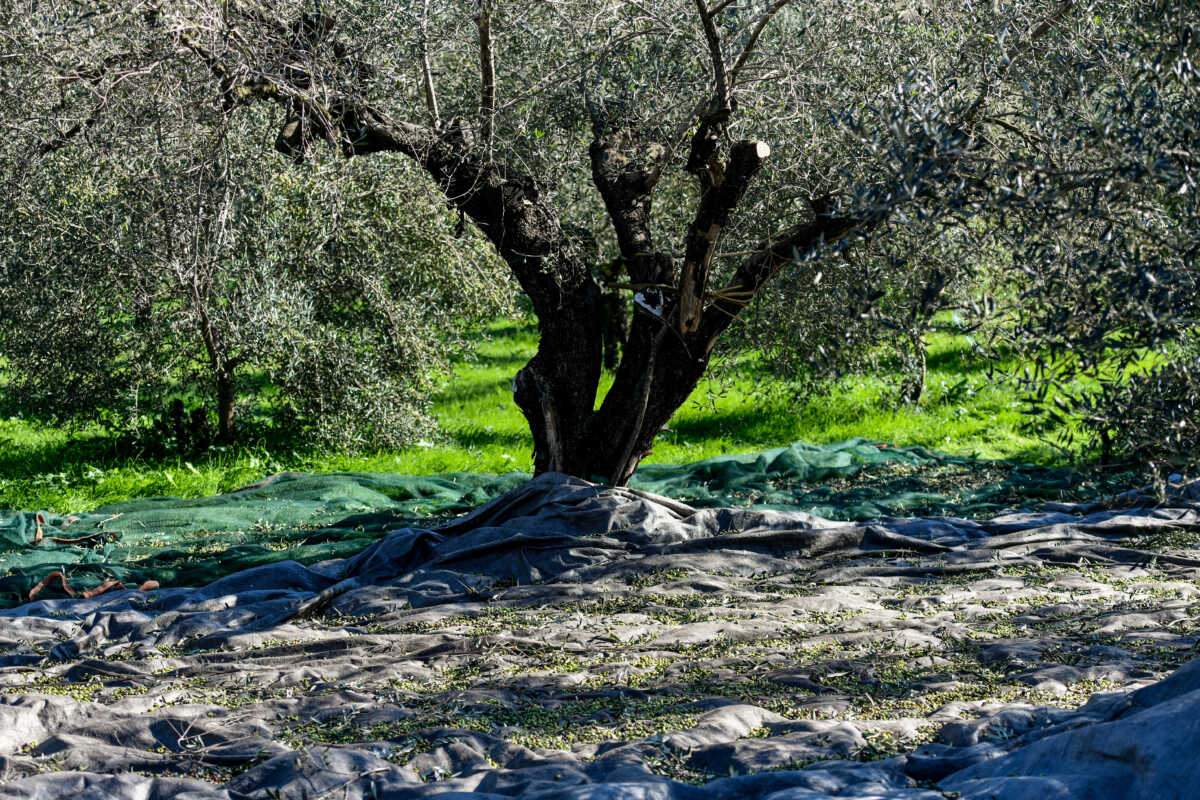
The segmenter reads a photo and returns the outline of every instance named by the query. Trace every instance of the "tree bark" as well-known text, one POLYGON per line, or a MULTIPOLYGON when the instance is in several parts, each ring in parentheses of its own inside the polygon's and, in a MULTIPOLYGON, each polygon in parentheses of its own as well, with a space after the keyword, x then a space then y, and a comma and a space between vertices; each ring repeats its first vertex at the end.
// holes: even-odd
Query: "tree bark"
POLYGON ((902 402, 911 405, 918 403, 924 392, 927 375, 927 345, 926 336, 935 315, 941 307, 943 296, 950 281, 950 275, 935 267, 926 277, 916 304, 912 313, 908 336, 911 349, 903 365, 905 373, 900 389, 900 398, 902 402))
POLYGON ((232 370, 220 369, 215 376, 216 380, 217 412, 218 421, 217 442, 223 444, 232 444, 235 440, 234 418, 236 397, 234 376, 232 370))
POLYGON ((927 365, 925 329, 911 332, 909 339, 910 351, 903 363, 904 373, 900 388, 900 399, 902 403, 909 405, 916 405, 923 395, 926 383, 927 365))
POLYGON ((609 268, 603 267, 597 273, 605 282, 602 292, 602 333, 603 369, 614 373, 620 362, 621 354, 629 336, 629 305, 621 289, 614 285, 616 277, 609 268))

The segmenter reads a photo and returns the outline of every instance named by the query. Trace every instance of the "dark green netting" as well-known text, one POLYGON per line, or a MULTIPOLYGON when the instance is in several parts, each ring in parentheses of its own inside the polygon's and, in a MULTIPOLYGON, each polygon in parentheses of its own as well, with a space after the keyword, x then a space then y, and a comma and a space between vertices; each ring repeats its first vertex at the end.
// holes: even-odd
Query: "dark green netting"
POLYGON ((1096 475, 1073 469, 951 456, 921 447, 896 447, 860 438, 827 445, 797 443, 758 454, 721 456, 680 466, 655 464, 641 466, 630 486, 679 499, 697 507, 746 506, 806 511, 833 520, 861 520, 884 516, 914 516, 947 515, 977 517, 994 513, 1001 508, 1040 502, 1089 500, 1130 480, 1128 475, 1110 477, 1098 483, 1096 475))
MULTIPOLYGON (((0 513, 0 608, 24 603, 31 589, 58 571, 73 591, 86 591, 113 579, 132 586, 154 579, 164 586, 201 585, 245 568, 287 559, 307 564, 354 554, 388 530, 409 523, 426 527, 516 488, 530 477, 519 472, 502 475, 455 473, 430 476, 354 473, 323 474, 283 473, 237 491, 204 499, 152 498, 110 505, 87 514, 62 515, 40 512, 0 513)), ((918 447, 898 448, 859 439, 823 446, 799 443, 753 455, 720 456, 684 465, 643 465, 631 482, 632 487, 673 497, 696 506, 752 506, 807 511, 831 519, 856 520, 881 516, 948 514, 977 517, 1029 501, 1090 499, 1101 490, 1087 475, 1071 470, 951 457, 918 447)), ((44 589, 45 596, 63 591, 58 579, 44 589)))
MULTIPOLYGON (((283 473, 238 491, 202 499, 150 498, 109 505, 90 513, 66 515, 26 512, 0 514, 0 608, 23 603, 31 589, 53 572, 62 572, 73 591, 84 591, 112 579, 134 586, 153 579, 163 585, 203 585, 232 572, 287 558, 307 564, 351 555, 378 538, 386 530, 410 522, 435 520, 456 515, 522 484, 530 477, 519 472, 501 476, 460 473, 425 476, 355 473, 323 474, 283 473)), ((61 591, 60 582, 46 587, 46 595, 61 591)))

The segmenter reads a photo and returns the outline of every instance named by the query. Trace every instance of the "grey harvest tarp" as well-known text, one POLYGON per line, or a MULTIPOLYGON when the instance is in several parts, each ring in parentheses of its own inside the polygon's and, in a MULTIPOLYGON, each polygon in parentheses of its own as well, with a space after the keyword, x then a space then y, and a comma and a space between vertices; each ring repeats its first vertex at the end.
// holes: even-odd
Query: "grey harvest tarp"
POLYGON ((1194 798, 1200 779, 1200 711, 1198 511, 1186 497, 1158 507, 1069 506, 980 518, 880 518, 862 522, 829 521, 802 511, 698 508, 656 495, 548 473, 439 528, 392 528, 354 556, 305 566, 290 560, 237 572, 200 587, 113 591, 87 599, 42 599, 0 612, 0 799, 269 800, 466 798, 536 800, 826 800, 832 798, 931 800, 1194 798))
MULTIPOLYGON (((663 496, 548 474, 526 482, 464 516, 437 526, 394 525, 353 556, 305 565, 291 559, 238 571, 206 585, 110 591, 91 598, 43 598, 0 612, 0 799, 269 800, 465 798, 536 800, 875 800, 1190 799, 1200 784, 1200 520, 1191 485, 1160 506, 1069 505, 991 515, 834 521, 797 510, 692 506, 663 496)), ((273 484, 315 487, 320 479, 292 475, 247 492, 270 505, 273 484)), ((314 488, 303 502, 327 514, 335 503, 314 488)), ((228 503, 163 506, 178 515, 228 503)), ((343 517, 340 530, 368 533, 343 517)))

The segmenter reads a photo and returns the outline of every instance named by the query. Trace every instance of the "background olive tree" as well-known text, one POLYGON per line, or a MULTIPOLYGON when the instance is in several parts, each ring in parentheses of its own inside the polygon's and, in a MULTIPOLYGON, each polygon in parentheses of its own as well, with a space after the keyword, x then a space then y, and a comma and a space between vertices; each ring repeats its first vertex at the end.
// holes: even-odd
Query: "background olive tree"
MULTIPOLYGON (((836 380, 848 374, 884 374, 896 376, 891 395, 898 404, 917 404, 926 393, 927 337, 939 312, 952 312, 955 330, 979 337, 983 326, 995 325, 995 291, 1002 255, 986 247, 971 226, 927 226, 914 223, 842 249, 838 255, 785 270, 743 318, 746 324, 734 329, 730 344, 734 354, 746 349, 759 355, 800 404, 821 393, 836 391, 836 380)), ((988 355, 981 350, 976 356, 983 360, 988 355)))
POLYGON ((1098 22, 1091 38, 1064 52, 1072 71, 1043 70, 1030 90, 1032 102, 1006 113, 1006 130, 1048 156, 1040 162, 980 162, 992 179, 990 234, 1008 253, 1022 284, 1008 340, 1031 364, 1023 377, 1037 411, 1054 421, 1073 416, 1102 459, 1132 459, 1163 473, 1200 462, 1200 433, 1194 413, 1200 393, 1196 343, 1200 306, 1200 189, 1200 17, 1193 3, 1160 1, 1114 4, 1098 22), (1079 97, 1075 104, 1055 102, 1061 96, 1079 97))
POLYGON ((9 160, 9 201, 0 224, 6 239, 0 278, 0 351, 5 357, 7 406, 28 416, 80 423, 99 417, 113 428, 188 449, 256 434, 300 436, 333 447, 400 446, 430 432, 429 399, 452 354, 464 346, 463 328, 506 309, 512 293, 504 274, 476 239, 454 237, 454 217, 398 164, 325 161, 295 166, 269 156, 247 120, 227 120, 215 112, 190 119, 168 86, 164 106, 103 137, 76 137, 37 160, 9 160), (453 264, 460 278, 444 281, 441 272, 453 264))
MULTIPOLYGON (((859 133, 872 171, 891 171, 910 196, 898 202, 884 194, 890 212, 863 237, 846 239, 835 251, 841 259, 813 258, 780 276, 777 301, 753 319, 758 337, 795 371, 825 376, 890 350, 911 361, 899 398, 910 401, 920 394, 920 340, 932 312, 945 305, 961 309, 970 326, 987 325, 981 355, 1017 357, 1032 413, 1060 425, 1072 417, 1103 459, 1124 458, 1176 467, 1200 457, 1192 414, 1199 388, 1195 374, 1197 218, 1196 174, 1200 160, 1200 105, 1197 101, 1198 16, 1192 3, 1159 2, 1059 3, 1061 17, 1035 41, 1009 36, 993 74, 983 73, 988 98, 961 115, 938 94, 956 80, 912 72, 886 102, 867 100, 842 116, 846 128, 859 133), (913 158, 923 147, 948 145, 946 153, 932 159, 913 158), (922 178, 946 163, 953 166, 939 181, 922 178), (836 317, 857 320, 839 331, 836 317), (941 145, 928 138, 940 130, 941 145)), ((935 26, 956 52, 987 29, 946 27, 933 12, 911 17, 935 26)))

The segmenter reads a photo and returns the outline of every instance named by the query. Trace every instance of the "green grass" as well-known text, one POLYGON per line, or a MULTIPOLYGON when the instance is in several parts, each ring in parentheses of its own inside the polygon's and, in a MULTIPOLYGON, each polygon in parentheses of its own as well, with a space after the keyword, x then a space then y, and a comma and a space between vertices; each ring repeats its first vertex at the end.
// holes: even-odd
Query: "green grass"
MULTIPOLYGON (((813 399, 800 409, 778 393, 773 398, 754 389, 771 377, 749 362, 734 382, 703 381, 669 424, 646 463, 681 463, 727 453, 756 451, 801 440, 821 444, 862 436, 899 445, 922 445, 953 454, 1046 463, 1063 458, 1061 452, 1019 429, 1027 420, 1015 388, 987 376, 985 366, 971 359, 967 337, 934 332, 929 349, 928 393, 918 407, 898 405, 892 385, 882 378, 858 375, 841 380, 828 394, 813 399)), ((439 396, 436 408, 442 427, 455 445, 453 449, 437 448, 403 457, 413 472, 429 472, 467 462, 485 470, 530 469, 532 443, 523 417, 511 401, 510 383, 514 373, 534 354, 537 334, 529 328, 511 325, 492 329, 494 338, 480 347, 478 363, 460 370, 460 376, 439 396), (429 464, 447 465, 430 470, 429 464)), ((612 378, 606 376, 600 390, 606 391, 612 378)))
MULTIPOLYGON (((14 419, 0 422, 0 507, 75 512, 134 497, 162 495, 201 497, 235 489, 272 472, 290 469, 318 472, 355 471, 424 474, 453 471, 511 472, 532 470, 532 442, 524 418, 511 400, 511 378, 536 350, 536 330, 524 319, 494 322, 474 361, 458 365, 457 374, 435 399, 434 410, 443 431, 442 439, 403 450, 352 455, 275 449, 264 443, 235 449, 215 449, 201 459, 147 459, 118 452, 114 441, 99 431, 71 432, 14 419)), ((797 441, 826 444, 859 435, 898 445, 922 445, 953 454, 1047 463, 1062 461, 1064 453, 1019 430, 1026 418, 1015 388, 988 378, 983 366, 971 360, 965 337, 935 332, 930 339, 927 395, 917 408, 898 405, 890 383, 878 377, 860 375, 844 378, 827 393, 798 408, 781 394, 754 392, 771 378, 752 363, 743 364, 732 382, 704 381, 664 431, 646 463, 683 463, 726 453, 753 452, 797 441)))

